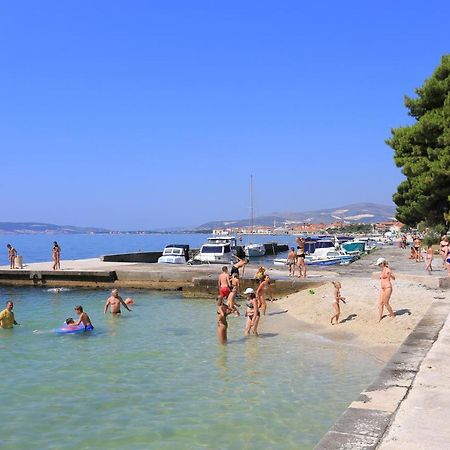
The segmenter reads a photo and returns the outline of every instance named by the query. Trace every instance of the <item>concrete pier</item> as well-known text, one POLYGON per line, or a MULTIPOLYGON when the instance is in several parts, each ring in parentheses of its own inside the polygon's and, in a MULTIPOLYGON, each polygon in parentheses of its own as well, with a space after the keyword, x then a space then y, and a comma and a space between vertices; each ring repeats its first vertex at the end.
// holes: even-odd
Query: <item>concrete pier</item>
MULTIPOLYGON (((48 262, 28 264, 24 269, 10 269, 6 267, 0 267, 0 284, 20 286, 80 287, 101 288, 143 288, 161 290, 176 290, 183 291, 184 295, 191 297, 217 297, 217 278, 221 270, 222 265, 178 265, 118 262, 107 262, 100 259, 94 258, 90 259, 62 261, 62 270, 50 270, 52 263, 48 262)), ((267 271, 272 279, 273 294, 276 298, 316 286, 336 276, 335 272, 317 273, 311 273, 311 277, 305 280, 287 277, 287 269, 281 270, 272 268, 267 271)), ((250 287, 257 288, 257 283, 255 277, 257 266, 250 265, 246 267, 242 283, 243 288, 250 287)))

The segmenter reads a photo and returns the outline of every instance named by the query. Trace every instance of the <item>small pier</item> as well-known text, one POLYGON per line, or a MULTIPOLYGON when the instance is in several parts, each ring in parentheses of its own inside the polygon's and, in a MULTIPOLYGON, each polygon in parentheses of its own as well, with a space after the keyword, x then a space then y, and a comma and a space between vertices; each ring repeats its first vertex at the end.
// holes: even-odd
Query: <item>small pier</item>
MULTIPOLYGON (((53 287, 78 287, 108 289, 113 288, 139 288, 161 290, 173 290, 182 291, 186 297, 217 297, 217 278, 220 273, 222 265, 180 265, 122 262, 112 262, 97 258, 78 260, 62 261, 62 270, 51 271, 52 262, 35 263, 29 264, 23 269, 10 269, 6 267, 0 267, 0 285, 18 286, 53 287)), ((270 268, 267 273, 271 276, 274 297, 279 297, 320 285, 329 280, 328 276, 322 273, 305 280, 287 277, 287 271, 274 268, 270 268)), ((241 279, 242 288, 257 287, 257 282, 255 278, 257 267, 250 265, 246 266, 244 275, 241 279)), ((336 275, 329 272, 329 276, 336 275)))

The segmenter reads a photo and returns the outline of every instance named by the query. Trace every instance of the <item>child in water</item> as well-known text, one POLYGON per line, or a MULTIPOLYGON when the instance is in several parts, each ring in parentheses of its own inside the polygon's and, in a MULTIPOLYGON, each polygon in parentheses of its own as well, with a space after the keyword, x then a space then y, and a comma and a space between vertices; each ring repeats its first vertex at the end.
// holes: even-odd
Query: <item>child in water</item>
POLYGON ((85 328, 85 331, 90 331, 94 329, 94 328, 89 317, 86 312, 83 311, 83 306, 79 305, 74 308, 75 311, 79 317, 78 321, 70 324, 68 325, 71 326, 77 327, 81 324, 83 324, 85 328))
POLYGON ((341 300, 345 305, 345 297, 341 297, 340 291, 341 287, 342 287, 340 282, 331 282, 334 286, 334 295, 333 306, 336 314, 331 317, 330 322, 333 326, 334 325, 333 321, 336 320, 335 324, 339 324, 340 310, 340 304, 341 300))

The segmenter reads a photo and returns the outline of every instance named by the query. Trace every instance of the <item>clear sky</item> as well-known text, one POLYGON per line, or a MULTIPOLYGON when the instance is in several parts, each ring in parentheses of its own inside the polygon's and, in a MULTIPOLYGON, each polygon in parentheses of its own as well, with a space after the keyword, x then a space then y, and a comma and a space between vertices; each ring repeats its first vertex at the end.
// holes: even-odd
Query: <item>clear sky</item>
POLYGON ((367 201, 388 204, 402 176, 393 163, 392 150, 384 144, 391 128, 410 123, 403 104, 403 94, 412 94, 434 70, 443 54, 450 52, 449 1, 289 1, 132 1, 0 1, 0 151, 2 164, 0 221, 39 221, 61 224, 101 226, 117 229, 152 229, 165 226, 198 225, 206 221, 249 217, 249 175, 254 174, 256 214, 342 206, 349 203, 367 201))

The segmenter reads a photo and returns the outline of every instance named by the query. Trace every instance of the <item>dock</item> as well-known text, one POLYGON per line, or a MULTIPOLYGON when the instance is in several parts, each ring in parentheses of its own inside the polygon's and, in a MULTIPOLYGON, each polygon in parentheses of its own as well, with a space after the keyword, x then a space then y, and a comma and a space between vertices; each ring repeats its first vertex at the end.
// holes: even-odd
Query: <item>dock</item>
MULTIPOLYGON (((222 264, 186 265, 149 263, 117 262, 106 261, 100 257, 91 259, 69 260, 62 261, 62 270, 51 271, 52 262, 30 263, 22 269, 10 269, 6 266, 0 267, 0 285, 21 286, 75 287, 108 289, 113 288, 132 288, 181 291, 188 297, 217 297, 217 278, 221 270, 222 264)), ((334 272, 317 274, 305 279, 292 278, 287 276, 287 270, 269 268, 267 273, 271 276, 274 295, 278 297, 323 284, 329 276, 335 276, 334 272)), ((240 276, 242 290, 248 287, 257 288, 257 282, 255 276, 258 266, 249 264, 245 269, 244 276, 240 276)))

